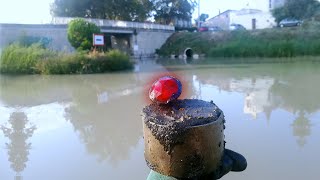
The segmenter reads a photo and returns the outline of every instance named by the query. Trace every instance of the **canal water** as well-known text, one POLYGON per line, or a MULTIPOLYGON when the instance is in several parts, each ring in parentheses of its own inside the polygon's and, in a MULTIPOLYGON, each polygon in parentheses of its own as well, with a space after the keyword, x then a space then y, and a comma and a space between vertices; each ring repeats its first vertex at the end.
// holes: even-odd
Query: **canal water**
POLYGON ((142 123, 140 113, 142 109, 148 102, 146 96, 146 88, 151 79, 160 74, 173 73, 184 82, 184 98, 196 98, 208 101, 212 100, 224 111, 226 118, 225 138, 227 143, 226 147, 242 154, 247 158, 248 166, 246 171, 239 173, 230 173, 221 179, 228 180, 265 180, 278 179, 299 180, 303 179, 314 180, 319 179, 320 145, 319 139, 320 135, 320 64, 312 63, 266 64, 234 64, 226 65, 214 64, 198 65, 194 64, 163 66, 151 61, 146 61, 137 64, 134 72, 93 75, 41 76, 36 75, 26 76, 0 76, 0 180, 7 180, 21 179, 26 180, 131 180, 143 180, 148 176, 149 170, 145 163, 143 155, 142 123))

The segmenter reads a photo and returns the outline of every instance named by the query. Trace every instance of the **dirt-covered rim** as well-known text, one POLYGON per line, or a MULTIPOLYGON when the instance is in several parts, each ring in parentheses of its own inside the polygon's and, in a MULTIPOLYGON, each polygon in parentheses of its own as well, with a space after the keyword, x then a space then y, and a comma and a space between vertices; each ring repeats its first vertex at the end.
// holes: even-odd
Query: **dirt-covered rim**
MULTIPOLYGON (((187 126, 186 129, 197 128, 210 125, 214 124, 219 123, 219 121, 221 118, 223 122, 224 116, 224 114, 221 110, 220 116, 215 120, 211 122, 203 124, 192 126, 187 126)), ((149 124, 153 126, 164 127, 168 126, 169 125, 164 125, 158 124, 152 121, 148 121, 149 124)), ((145 122, 147 121, 143 120, 144 123, 147 123, 145 122)))

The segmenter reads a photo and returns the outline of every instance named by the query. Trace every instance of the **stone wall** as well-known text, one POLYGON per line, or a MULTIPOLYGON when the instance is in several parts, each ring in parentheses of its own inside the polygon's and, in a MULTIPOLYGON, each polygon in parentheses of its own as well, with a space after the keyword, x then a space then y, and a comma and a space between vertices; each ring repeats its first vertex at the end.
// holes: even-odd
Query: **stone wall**
POLYGON ((11 24, 0 24, 0 47, 4 47, 16 41, 23 36, 26 36, 41 37, 50 39, 50 43, 49 48, 55 50, 61 51, 65 51, 69 52, 74 50, 74 49, 70 44, 67 39, 67 26, 65 25, 33 25, 11 24))
MULTIPOLYGON (((51 41, 49 48, 54 50, 70 52, 74 51, 74 48, 70 44, 67 39, 67 25, 54 25, 50 24, 46 25, 34 25, 12 24, 0 24, 0 48, 2 48, 17 40, 22 36, 27 36, 42 37, 50 39, 51 41)), ((142 29, 137 29, 137 34, 135 35, 133 29, 129 28, 132 33, 128 34, 130 41, 131 47, 130 45, 131 50, 134 56, 142 56, 154 54, 156 49, 160 48, 166 41, 174 32, 174 30, 170 30, 142 29)), ((112 29, 113 33, 117 33, 117 29, 114 27, 101 27, 101 31, 108 31, 108 28, 112 29)), ((123 32, 123 28, 119 28, 119 33, 123 32)))
POLYGON ((174 32, 168 31, 139 31, 136 37, 135 38, 133 34, 133 49, 134 48, 135 45, 137 45, 137 49, 134 49, 133 50, 135 56, 140 55, 147 55, 154 54, 156 49, 159 49, 173 33, 174 32), (136 42, 135 40, 136 38, 136 42))

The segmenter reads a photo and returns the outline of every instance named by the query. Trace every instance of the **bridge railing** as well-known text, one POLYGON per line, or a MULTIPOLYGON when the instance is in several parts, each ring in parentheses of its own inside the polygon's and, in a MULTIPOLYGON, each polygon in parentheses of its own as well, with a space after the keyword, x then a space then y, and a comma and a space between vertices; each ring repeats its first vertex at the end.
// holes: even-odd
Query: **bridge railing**
MULTIPOLYGON (((87 21, 94 23, 99 26, 113 27, 120 28, 124 28, 143 29, 162 30, 174 31, 175 30, 174 26, 168 25, 164 25, 152 23, 131 22, 127 21, 126 21, 106 20, 102 19, 84 18, 87 21)), ((75 18, 65 17, 54 17, 52 20, 52 24, 67 24, 72 20, 75 18)))

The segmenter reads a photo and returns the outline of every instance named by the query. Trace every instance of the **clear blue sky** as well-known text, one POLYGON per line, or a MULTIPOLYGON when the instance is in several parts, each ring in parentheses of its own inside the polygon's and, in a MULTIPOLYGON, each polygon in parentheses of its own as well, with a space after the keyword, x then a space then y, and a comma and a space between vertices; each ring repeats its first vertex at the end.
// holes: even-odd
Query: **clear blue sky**
MULTIPOLYGON (((54 0, 0 0, 0 23, 49 23, 51 20, 50 9, 50 5, 54 0)), ((235 9, 235 10, 248 7, 251 8, 256 8, 266 10, 267 6, 268 0, 200 0, 201 8, 201 13, 206 13, 210 15, 210 17, 217 15, 220 9, 221 13, 222 12, 229 9, 235 9)), ((196 18, 198 13, 197 9, 195 9, 194 16, 192 17, 196 18)))

